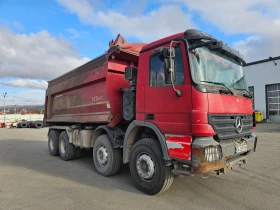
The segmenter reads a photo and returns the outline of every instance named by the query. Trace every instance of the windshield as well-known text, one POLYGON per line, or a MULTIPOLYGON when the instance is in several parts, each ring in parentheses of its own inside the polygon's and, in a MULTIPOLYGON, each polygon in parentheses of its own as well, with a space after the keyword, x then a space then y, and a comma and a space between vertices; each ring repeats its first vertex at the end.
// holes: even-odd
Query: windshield
POLYGON ((244 74, 243 69, 240 63, 236 61, 232 58, 222 54, 218 51, 213 50, 211 51, 206 47, 202 47, 191 50, 191 58, 193 66, 193 72, 194 80, 198 83, 203 82, 201 81, 212 83, 212 84, 217 83, 222 83, 229 88, 238 89, 244 89, 248 90, 244 74))

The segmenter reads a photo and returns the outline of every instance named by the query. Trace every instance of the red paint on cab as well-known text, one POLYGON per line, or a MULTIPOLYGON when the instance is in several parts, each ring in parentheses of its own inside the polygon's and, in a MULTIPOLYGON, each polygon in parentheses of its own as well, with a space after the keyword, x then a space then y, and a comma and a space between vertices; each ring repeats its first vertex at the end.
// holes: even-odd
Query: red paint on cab
POLYGON ((191 148, 192 138, 191 136, 171 135, 166 135, 167 146, 168 148, 168 153, 171 158, 187 160, 190 160, 191 158, 191 148))

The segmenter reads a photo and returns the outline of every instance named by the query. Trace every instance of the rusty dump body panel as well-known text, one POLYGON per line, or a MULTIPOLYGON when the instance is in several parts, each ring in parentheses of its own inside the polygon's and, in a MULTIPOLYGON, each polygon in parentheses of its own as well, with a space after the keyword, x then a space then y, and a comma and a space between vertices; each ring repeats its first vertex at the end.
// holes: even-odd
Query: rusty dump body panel
POLYGON ((112 127, 122 120, 122 103, 123 89, 129 87, 129 82, 124 79, 124 68, 130 65, 138 66, 138 60, 139 52, 145 44, 143 43, 127 43, 122 36, 118 35, 116 41, 112 40, 109 44, 109 49, 106 54, 102 55, 75 69, 49 82, 45 100, 45 122, 48 124, 71 123, 102 123, 107 124, 112 127))

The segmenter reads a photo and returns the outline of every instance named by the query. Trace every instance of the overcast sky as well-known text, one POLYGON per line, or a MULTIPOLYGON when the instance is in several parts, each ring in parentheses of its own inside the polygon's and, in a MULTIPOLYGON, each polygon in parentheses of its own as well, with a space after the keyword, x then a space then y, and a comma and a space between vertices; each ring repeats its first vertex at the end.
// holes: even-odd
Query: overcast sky
POLYGON ((149 42, 191 28, 195 28, 208 33, 220 39, 239 50, 245 57, 247 62, 258 60, 280 55, 280 0, 237 0, 233 1, 219 0, 148 0, 124 0, 120 1, 106 0, 27 0, 23 1, 13 0, 0 0, 0 107, 3 103, 2 93, 7 92, 6 104, 43 104, 48 81, 76 67, 105 52, 108 48, 108 42, 116 37, 119 32, 129 41, 149 42))

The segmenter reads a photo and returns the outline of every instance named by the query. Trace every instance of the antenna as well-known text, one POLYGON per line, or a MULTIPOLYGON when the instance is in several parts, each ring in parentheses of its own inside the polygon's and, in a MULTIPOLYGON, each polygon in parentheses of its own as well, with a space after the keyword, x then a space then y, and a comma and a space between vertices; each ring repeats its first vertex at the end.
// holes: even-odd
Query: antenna
POLYGON ((276 67, 277 63, 272 59, 274 58, 270 57, 269 58, 275 65, 276 67))

